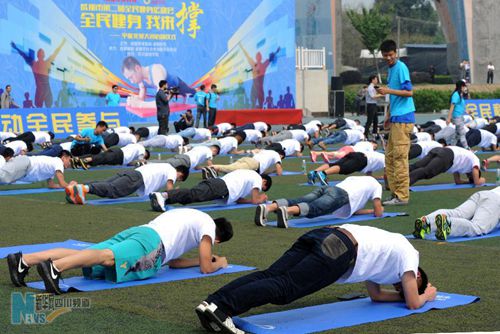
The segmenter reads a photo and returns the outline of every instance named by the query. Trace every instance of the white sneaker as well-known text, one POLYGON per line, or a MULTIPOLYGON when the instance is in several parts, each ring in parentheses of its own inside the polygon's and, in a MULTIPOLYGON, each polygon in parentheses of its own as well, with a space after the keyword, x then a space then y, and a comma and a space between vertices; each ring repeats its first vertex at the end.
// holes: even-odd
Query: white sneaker
POLYGON ((262 226, 262 227, 266 226, 267 222, 267 214, 268 216, 267 205, 265 204, 259 204, 256 209, 254 221, 257 226, 262 226))
POLYGON ((165 199, 160 192, 154 192, 149 194, 149 197, 152 210, 156 211, 157 212, 165 212, 165 199))
POLYGON ((288 216, 287 207, 285 206, 280 206, 276 212, 277 216, 277 227, 280 228, 288 228, 288 216))
POLYGON ((217 305, 211 302, 206 308, 204 314, 213 322, 220 328, 220 332, 226 334, 245 334, 245 332, 237 328, 231 318, 218 309, 217 305))
POLYGON ((198 305, 195 309, 195 311, 199 319, 202 326, 207 330, 211 332, 220 332, 221 330, 219 326, 214 322, 212 322, 208 316, 204 313, 209 305, 206 301, 204 301, 198 305))
POLYGON ((396 197, 393 198, 387 201, 384 201, 383 204, 385 206, 397 206, 408 205, 408 203, 410 202, 401 200, 396 197))

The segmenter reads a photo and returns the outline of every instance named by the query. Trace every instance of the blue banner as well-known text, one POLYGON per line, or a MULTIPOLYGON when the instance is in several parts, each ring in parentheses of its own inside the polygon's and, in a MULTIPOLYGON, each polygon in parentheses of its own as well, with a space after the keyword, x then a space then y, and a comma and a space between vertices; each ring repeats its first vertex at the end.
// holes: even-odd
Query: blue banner
POLYGON ((491 100, 467 100, 466 105, 466 109, 469 113, 475 117, 487 118, 491 118, 495 116, 500 116, 500 99, 493 99, 491 100))

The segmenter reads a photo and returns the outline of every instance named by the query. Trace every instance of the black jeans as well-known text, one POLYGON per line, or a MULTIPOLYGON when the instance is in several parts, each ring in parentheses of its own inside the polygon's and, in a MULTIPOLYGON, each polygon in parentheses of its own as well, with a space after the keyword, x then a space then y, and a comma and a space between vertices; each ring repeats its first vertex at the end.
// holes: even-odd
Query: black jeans
POLYGON ((209 127, 214 125, 215 124, 217 109, 215 108, 211 108, 210 106, 208 114, 208 125, 209 127))
POLYGON ((372 134, 377 134, 378 132, 378 108, 377 104, 368 103, 370 104, 368 104, 367 105, 367 120, 365 126, 365 136, 367 137, 369 133, 370 126, 373 126, 372 134))
POLYGON ((363 170, 367 166, 368 162, 367 158, 365 154, 361 152, 352 152, 335 162, 330 164, 330 166, 339 166, 340 169, 339 174, 344 175, 348 175, 363 170))
POLYGON ((226 198, 229 194, 228 188, 223 180, 218 178, 214 178, 212 179, 204 180, 194 187, 190 189, 176 189, 167 191, 168 197, 165 203, 168 204, 172 204, 179 203, 184 205, 192 203, 209 201, 218 199, 222 199, 226 198))
POLYGON ((123 164, 124 154, 123 156, 123 151, 119 148, 114 148, 100 153, 96 155, 92 155, 92 160, 89 164, 92 166, 105 165, 119 165, 123 164))
POLYGON ((108 179, 101 181, 99 181, 88 184, 89 188, 89 193, 102 197, 112 198, 116 198, 125 197, 135 192, 145 185, 141 173, 135 170, 131 170, 120 173, 108 179))
POLYGON ((202 106, 197 106, 196 120, 195 125, 196 128, 199 128, 199 126, 200 119, 203 115, 203 127, 206 128, 207 126, 207 112, 206 107, 202 106))
POLYGON ((5 144, 6 143, 19 140, 25 142, 28 148, 28 152, 29 151, 33 150, 33 143, 35 142, 35 138, 34 134, 30 131, 26 132, 25 132, 16 137, 12 137, 4 140, 5 144))
POLYGON ((356 256, 356 250, 350 239, 346 235, 334 228, 319 228, 311 231, 303 235, 273 264, 266 270, 252 273, 234 280, 211 295, 205 300, 209 303, 215 303, 221 311, 230 316, 235 316, 243 313, 252 308, 270 303, 279 305, 283 305, 320 290, 336 281, 347 272, 356 256))
POLYGON ((306 130, 305 126, 300 124, 292 124, 287 127, 287 130, 293 130, 297 129, 302 130, 306 130))
POLYGON ((169 113, 165 114, 161 114, 157 116, 159 127, 158 134, 165 135, 168 133, 169 129, 169 113))
POLYGON ((411 144, 409 152, 409 156, 408 159, 411 160, 416 158, 422 154, 422 148, 420 145, 416 144, 411 144))
POLYGON ((422 179, 430 179, 440 174, 445 172, 453 165, 454 155, 453 150, 446 148, 439 148, 439 147, 431 150, 425 157, 413 164, 409 166, 410 176, 410 185, 412 185, 418 181, 422 179))
POLYGON ((87 144, 76 144, 72 149, 71 147, 71 152, 73 156, 77 156, 79 157, 85 155, 93 154, 97 154, 103 149, 99 146, 95 146, 85 143, 87 144))
POLYGON ((431 121, 429 121, 425 123, 420 125, 422 131, 426 132, 430 134, 434 134, 440 131, 441 131, 441 127, 437 125, 433 122, 431 121))
POLYGON ((252 123, 248 123, 243 125, 242 126, 236 127, 232 130, 235 132, 239 132, 250 129, 255 129, 255 125, 252 123))

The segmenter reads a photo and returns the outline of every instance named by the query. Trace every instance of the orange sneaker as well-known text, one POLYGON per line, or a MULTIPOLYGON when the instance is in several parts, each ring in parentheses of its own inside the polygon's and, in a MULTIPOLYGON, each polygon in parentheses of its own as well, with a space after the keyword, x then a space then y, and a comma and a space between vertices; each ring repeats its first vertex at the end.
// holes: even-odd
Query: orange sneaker
POLYGON ((75 195, 74 186, 67 186, 65 189, 66 197, 65 197, 67 202, 71 204, 77 204, 76 198, 75 195))
POLYGON ((81 204, 81 205, 85 204, 86 200, 86 194, 89 192, 85 189, 87 188, 83 185, 78 184, 73 187, 73 191, 75 196, 76 204, 81 204))

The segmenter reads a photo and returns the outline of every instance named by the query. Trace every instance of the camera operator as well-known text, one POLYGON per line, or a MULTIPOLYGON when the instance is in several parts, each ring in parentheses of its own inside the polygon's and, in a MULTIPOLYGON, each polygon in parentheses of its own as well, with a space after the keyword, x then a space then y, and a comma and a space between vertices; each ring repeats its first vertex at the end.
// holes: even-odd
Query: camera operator
POLYGON ((159 127, 158 134, 167 135, 169 128, 169 115, 170 113, 169 102, 172 98, 172 91, 168 89, 168 83, 164 80, 160 80, 159 85, 159 89, 156 95, 157 116, 159 127))
POLYGON ((174 123, 175 130, 177 133, 188 128, 193 126, 194 120, 191 109, 187 109, 186 113, 182 114, 180 120, 174 123))
POLYGON ((206 129, 207 125, 207 113, 209 108, 208 105, 208 95, 205 91, 205 85, 201 85, 198 92, 194 94, 194 98, 196 102, 197 107, 197 111, 195 127, 198 128, 199 126, 200 119, 203 115, 203 124, 206 129))

